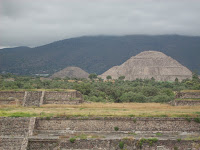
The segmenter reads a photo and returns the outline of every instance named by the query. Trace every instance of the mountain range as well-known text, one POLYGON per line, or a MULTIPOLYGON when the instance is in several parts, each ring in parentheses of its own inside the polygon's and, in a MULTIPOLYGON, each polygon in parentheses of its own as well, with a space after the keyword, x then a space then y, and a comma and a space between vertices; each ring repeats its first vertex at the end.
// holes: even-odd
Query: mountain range
POLYGON ((6 48, 0 50, 0 73, 8 72, 17 74, 21 74, 26 75, 47 73, 48 74, 52 74, 69 66, 75 66, 79 67, 89 73, 94 73, 101 74, 113 66, 120 65, 133 56, 137 55, 141 52, 148 50, 153 50, 162 52, 176 60, 183 65, 187 67, 192 71, 198 71, 200 74, 200 37, 198 36, 165 35, 157 35, 153 36, 149 35, 129 35, 127 36, 86 36, 62 40, 58 41, 45 45, 33 48, 26 47, 6 48))

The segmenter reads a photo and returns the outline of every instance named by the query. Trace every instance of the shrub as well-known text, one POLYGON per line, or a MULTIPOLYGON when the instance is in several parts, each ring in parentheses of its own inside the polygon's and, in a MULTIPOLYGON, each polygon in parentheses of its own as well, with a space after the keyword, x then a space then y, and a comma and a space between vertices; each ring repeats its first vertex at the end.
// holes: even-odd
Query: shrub
POLYGON ((157 131, 156 136, 162 136, 162 133, 158 132, 157 131))
POLYGON ((156 138, 151 138, 147 139, 143 138, 139 141, 138 145, 141 149, 143 144, 144 143, 148 143, 150 147, 151 145, 152 147, 153 143, 155 143, 159 140, 156 138))
POLYGON ((50 117, 46 117, 46 120, 50 120, 51 118, 50 117))
POLYGON ((71 143, 74 143, 76 139, 75 138, 71 138, 69 139, 71 143))
POLYGON ((96 79, 97 78, 97 74, 95 73, 93 73, 88 76, 90 79, 96 79))
POLYGON ((151 86, 147 86, 149 87, 144 87, 142 91, 144 95, 148 97, 149 96, 156 96, 159 92, 158 88, 153 87, 151 86))
POLYGON ((119 127, 114 127, 114 130, 117 131, 119 130, 119 127))
POLYGON ((196 118, 193 120, 197 123, 200 123, 200 118, 196 118))
POLYGON ((170 101, 174 98, 172 98, 164 94, 162 95, 158 95, 154 97, 153 97, 152 101, 158 103, 165 103, 170 101))
POLYGON ((186 118, 186 121, 191 122, 191 119, 190 118, 186 118))
POLYGON ((181 141, 180 137, 179 139, 177 139, 178 142, 182 142, 181 141))
POLYGON ((117 79, 122 80, 126 79, 125 78, 125 76, 121 76, 117 79))
POLYGON ((137 102, 141 103, 146 101, 146 97, 141 93, 138 93, 129 92, 122 94, 122 96, 120 98, 121 101, 124 102, 137 102))
POLYGON ((178 150, 178 147, 174 146, 174 150, 178 150))
POLYGON ((122 149, 124 148, 124 143, 125 142, 121 141, 119 143, 119 148, 122 149))
POLYGON ((109 80, 113 78, 109 75, 106 77, 108 81, 109 80))

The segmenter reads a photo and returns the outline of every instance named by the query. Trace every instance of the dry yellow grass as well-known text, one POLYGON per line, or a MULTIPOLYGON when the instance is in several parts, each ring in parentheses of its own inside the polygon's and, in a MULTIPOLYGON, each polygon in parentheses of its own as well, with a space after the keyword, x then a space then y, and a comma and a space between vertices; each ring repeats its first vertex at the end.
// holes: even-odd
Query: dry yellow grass
POLYGON ((85 104, 77 105, 44 105, 40 107, 19 107, 6 105, 2 106, 0 106, 0 116, 11 116, 16 113, 32 114, 32 116, 42 116, 40 117, 49 116, 125 116, 146 117, 199 117, 200 113, 200 106, 171 106, 167 104, 151 103, 83 103, 85 104))

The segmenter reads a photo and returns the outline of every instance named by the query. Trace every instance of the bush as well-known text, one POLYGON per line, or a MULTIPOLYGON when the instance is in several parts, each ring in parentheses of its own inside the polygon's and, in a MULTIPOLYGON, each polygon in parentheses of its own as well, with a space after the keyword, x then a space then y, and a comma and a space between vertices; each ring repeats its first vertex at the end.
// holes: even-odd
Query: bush
POLYGON ((143 94, 148 97, 151 96, 155 96, 159 93, 159 89, 154 87, 148 86, 149 87, 144 87, 142 91, 143 94))
POLYGON ((172 89, 170 89, 164 88, 166 89, 162 89, 161 92, 163 94, 168 96, 173 97, 175 96, 174 91, 173 93, 172 89))
POLYGON ((196 118, 193 120, 197 123, 200 123, 200 118, 196 118))
POLYGON ((86 96, 83 98, 87 101, 98 102, 104 102, 107 101, 103 98, 101 97, 91 96, 93 97, 86 96))
POLYGON ((97 74, 95 73, 93 73, 88 76, 90 79, 96 79, 97 78, 97 74))
POLYGON ((76 139, 75 138, 71 138, 69 139, 71 143, 74 143, 76 139))
POLYGON ((119 148, 122 149, 124 148, 124 143, 125 142, 121 141, 119 143, 119 148))
POLYGON ((162 95, 158 95, 154 97, 153 96, 152 102, 161 103, 165 103, 170 101, 174 99, 173 98, 164 94, 162 95))
POLYGON ((120 98, 121 101, 124 102, 137 102, 141 103, 146 101, 146 97, 141 93, 138 93, 129 92, 122 94, 122 96, 120 98))
POLYGON ((119 127, 114 127, 114 130, 117 131, 119 130, 119 127))

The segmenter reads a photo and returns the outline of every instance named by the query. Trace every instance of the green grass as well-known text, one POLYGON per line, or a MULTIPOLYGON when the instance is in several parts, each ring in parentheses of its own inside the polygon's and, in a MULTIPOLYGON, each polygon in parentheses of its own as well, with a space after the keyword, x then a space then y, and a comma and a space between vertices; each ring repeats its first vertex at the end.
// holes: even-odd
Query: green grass
POLYGON ((157 131, 156 136, 162 136, 163 134, 159 132, 158 133, 157 131))
MULTIPOLYGON (((176 107, 165 104, 151 103, 88 103, 83 103, 85 104, 77 105, 43 105, 40 107, 26 107, 10 105, 0 105, 0 117, 12 117, 10 116, 19 117, 92 117, 90 116, 99 117, 130 117, 174 117, 195 118, 199 118, 200 116, 200 112, 197 110, 200 110, 200 106, 178 106, 176 107), (123 110, 125 109, 126 111, 123 110)), ((132 118, 133 122, 137 124, 137 120, 134 118, 132 118)))
POLYGON ((11 112, 13 113, 5 111, 0 111, 0 116, 5 117, 57 117, 52 114, 50 113, 34 113, 20 112, 11 112))

